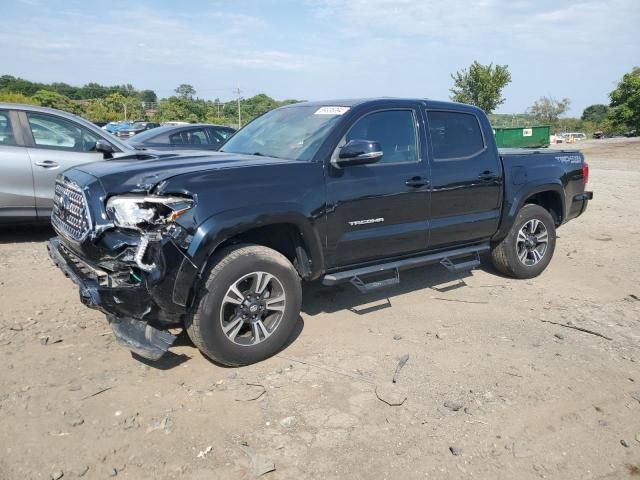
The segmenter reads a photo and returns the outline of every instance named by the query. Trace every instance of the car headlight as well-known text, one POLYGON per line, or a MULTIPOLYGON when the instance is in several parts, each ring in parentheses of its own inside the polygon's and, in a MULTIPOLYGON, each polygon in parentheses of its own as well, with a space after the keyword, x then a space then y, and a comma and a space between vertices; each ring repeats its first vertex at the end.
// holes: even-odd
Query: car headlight
POLYGON ((150 224, 164 224, 174 221, 193 207, 194 203, 192 199, 180 197, 163 197, 131 195, 123 195, 109 198, 106 205, 107 212, 117 226, 125 228, 136 228, 150 224))

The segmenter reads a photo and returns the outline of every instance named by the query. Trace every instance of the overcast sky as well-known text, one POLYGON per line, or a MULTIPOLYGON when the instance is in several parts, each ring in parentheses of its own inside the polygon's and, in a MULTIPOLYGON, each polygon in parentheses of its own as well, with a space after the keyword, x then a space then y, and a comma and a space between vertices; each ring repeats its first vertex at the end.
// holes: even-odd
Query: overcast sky
POLYGON ((508 64, 514 81, 504 92, 506 100, 498 112, 522 112, 543 94, 572 99, 572 114, 579 116, 586 105, 609 102, 607 96, 624 73, 640 63, 640 0, 226 0, 161 0, 103 1, 81 0, 1 0, 0 27, 0 72, 42 82, 63 81, 77 86, 93 81, 108 85, 130 83, 139 89, 152 88, 161 96, 168 96, 179 83, 191 83, 202 98, 232 99, 232 88, 239 86, 246 97, 262 92, 276 98, 321 99, 378 96, 404 96, 449 99, 450 74, 473 62, 508 64))

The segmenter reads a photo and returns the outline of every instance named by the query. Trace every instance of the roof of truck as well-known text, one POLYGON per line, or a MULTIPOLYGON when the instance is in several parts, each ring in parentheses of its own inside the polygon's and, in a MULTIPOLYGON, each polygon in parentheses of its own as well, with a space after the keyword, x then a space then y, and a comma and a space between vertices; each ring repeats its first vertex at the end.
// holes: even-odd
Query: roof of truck
POLYGON ((290 104, 280 108, 300 106, 324 107, 329 106, 354 107, 365 104, 378 103, 382 104, 396 102, 419 102, 425 104, 426 108, 443 109, 454 107, 458 110, 462 109, 479 110, 478 108, 470 105, 452 102, 431 100, 426 98, 411 98, 389 97, 375 97, 371 98, 362 98, 342 99, 326 100, 312 101, 290 104))

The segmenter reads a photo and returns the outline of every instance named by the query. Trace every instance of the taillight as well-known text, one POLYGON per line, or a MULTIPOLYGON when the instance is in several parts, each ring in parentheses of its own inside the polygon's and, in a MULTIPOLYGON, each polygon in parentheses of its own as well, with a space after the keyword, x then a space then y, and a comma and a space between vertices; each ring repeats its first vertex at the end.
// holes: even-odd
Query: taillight
POLYGON ((584 185, 586 186, 588 182, 589 178, 589 167, 588 163, 584 162, 582 169, 583 179, 584 185))

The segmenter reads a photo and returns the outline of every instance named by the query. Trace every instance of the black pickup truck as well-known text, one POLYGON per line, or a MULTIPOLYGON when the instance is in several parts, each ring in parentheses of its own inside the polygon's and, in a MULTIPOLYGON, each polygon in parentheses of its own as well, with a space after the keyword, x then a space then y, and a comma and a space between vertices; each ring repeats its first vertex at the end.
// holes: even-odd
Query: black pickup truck
POLYGON ((216 153, 204 156, 158 155, 115 159, 80 166, 60 174, 56 184, 52 223, 58 235, 47 244, 51 258, 79 287, 82 302, 105 313, 120 343, 146 358, 158 359, 175 340, 169 329, 183 326, 197 347, 208 357, 226 365, 241 365, 263 360, 283 347, 299 318, 303 281, 320 280, 328 286, 348 281, 363 292, 400 282, 400 270, 439 262, 453 272, 478 266, 481 253, 489 252, 498 271, 517 278, 533 278, 542 272, 551 261, 556 241, 556 228, 583 213, 593 193, 585 191, 589 170, 580 152, 554 150, 498 151, 488 119, 480 109, 466 105, 415 99, 379 99, 294 104, 271 111, 245 126, 216 153))

